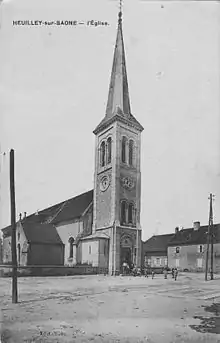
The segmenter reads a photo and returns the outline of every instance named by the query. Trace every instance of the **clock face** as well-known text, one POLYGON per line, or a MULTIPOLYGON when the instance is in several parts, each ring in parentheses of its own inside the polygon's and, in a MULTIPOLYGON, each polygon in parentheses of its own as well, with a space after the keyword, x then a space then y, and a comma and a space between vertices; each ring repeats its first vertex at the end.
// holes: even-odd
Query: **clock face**
POLYGON ((110 183, 110 179, 108 175, 106 175, 102 177, 100 181, 100 190, 103 191, 107 190, 107 187, 108 189, 110 183))
POLYGON ((134 180, 130 177, 123 177, 122 180, 122 184, 124 188, 128 189, 132 189, 134 186, 134 180))

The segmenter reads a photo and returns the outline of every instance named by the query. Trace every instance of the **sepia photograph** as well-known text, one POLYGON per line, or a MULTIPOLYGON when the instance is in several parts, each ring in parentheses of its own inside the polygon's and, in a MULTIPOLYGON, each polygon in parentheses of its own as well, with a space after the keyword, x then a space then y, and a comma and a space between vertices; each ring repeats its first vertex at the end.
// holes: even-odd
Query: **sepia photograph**
POLYGON ((0 7, 0 289, 0 343, 89 343, 220 343, 220 5, 219 1, 129 0, 0 0, 0 7))

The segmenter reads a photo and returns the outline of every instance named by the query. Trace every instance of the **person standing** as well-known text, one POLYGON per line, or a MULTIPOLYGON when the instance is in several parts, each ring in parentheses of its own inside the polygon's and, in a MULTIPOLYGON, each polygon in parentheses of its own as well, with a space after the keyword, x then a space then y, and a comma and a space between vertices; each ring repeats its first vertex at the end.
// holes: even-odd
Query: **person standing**
POLYGON ((178 271, 176 267, 174 270, 174 279, 176 282, 177 279, 178 271))
POLYGON ((164 274, 164 278, 167 279, 167 277, 168 271, 166 267, 165 267, 163 272, 164 274))
POLYGON ((144 269, 144 276, 148 278, 148 270, 146 266, 144 269))
POLYGON ((122 266, 123 272, 122 270, 124 276, 126 273, 126 268, 127 264, 126 261, 124 261, 122 266))

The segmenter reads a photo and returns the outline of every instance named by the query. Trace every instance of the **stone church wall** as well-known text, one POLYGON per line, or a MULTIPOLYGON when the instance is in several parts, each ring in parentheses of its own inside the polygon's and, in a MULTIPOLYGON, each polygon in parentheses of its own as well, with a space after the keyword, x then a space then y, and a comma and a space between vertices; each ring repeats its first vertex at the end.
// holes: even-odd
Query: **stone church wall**
POLYGON ((82 263, 92 264, 93 267, 99 266, 99 241, 97 240, 90 240, 88 241, 84 240, 81 242, 82 252, 82 263))
MULTIPOLYGON (((76 240, 77 235, 81 232, 83 231, 83 221, 76 221, 72 222, 69 222, 61 224, 56 226, 57 231, 62 241, 65 245, 64 256, 64 264, 66 265, 73 264, 73 260, 74 259, 70 258, 70 247, 69 238, 72 237, 76 240)), ((76 263, 76 259, 75 257, 75 261, 76 263)))

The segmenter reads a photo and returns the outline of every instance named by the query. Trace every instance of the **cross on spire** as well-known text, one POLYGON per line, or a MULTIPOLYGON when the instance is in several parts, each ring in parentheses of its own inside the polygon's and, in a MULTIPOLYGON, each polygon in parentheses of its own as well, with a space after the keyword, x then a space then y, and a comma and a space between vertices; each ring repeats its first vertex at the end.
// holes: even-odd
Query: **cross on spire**
POLYGON ((122 0, 119 0, 119 13, 122 12, 122 0))

